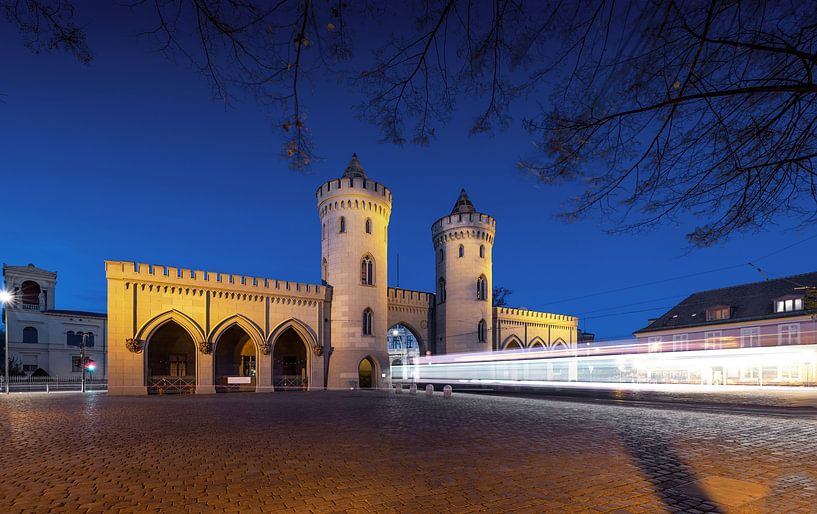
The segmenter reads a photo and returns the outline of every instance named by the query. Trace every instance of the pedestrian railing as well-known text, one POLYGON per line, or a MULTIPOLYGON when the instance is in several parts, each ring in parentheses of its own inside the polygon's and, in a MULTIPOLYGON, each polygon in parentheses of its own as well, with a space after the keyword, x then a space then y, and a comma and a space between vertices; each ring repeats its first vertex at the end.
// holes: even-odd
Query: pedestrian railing
POLYGON ((192 394, 195 392, 196 380, 195 376, 149 376, 147 382, 147 388, 148 394, 192 394))
POLYGON ((275 377, 273 385, 275 388, 282 389, 305 389, 307 386, 307 380, 299 375, 281 375, 276 377, 275 377))
MULTIPOLYGON (((82 376, 58 377, 9 376, 9 392, 44 392, 48 393, 55 392, 82 391, 82 376)), ((107 390, 107 378, 92 378, 86 377, 85 382, 85 387, 86 391, 102 391, 107 390)), ((6 388, 4 377, 0 376, 0 392, 5 392, 6 388)))

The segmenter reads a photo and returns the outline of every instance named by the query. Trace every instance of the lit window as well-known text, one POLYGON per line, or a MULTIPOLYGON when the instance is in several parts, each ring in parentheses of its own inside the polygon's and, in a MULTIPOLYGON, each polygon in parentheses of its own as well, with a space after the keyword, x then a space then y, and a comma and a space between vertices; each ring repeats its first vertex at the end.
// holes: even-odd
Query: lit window
POLYGON ((363 313, 362 323, 363 335, 372 335, 372 321, 373 313, 371 309, 367 307, 363 313))
POLYGON ((792 297, 788 298, 782 298, 775 301, 775 312, 777 313, 790 312, 794 311, 803 310, 803 301, 802 297, 792 297))
POLYGON ((740 347, 753 347, 760 346, 760 327, 747 327, 745 328, 741 328, 740 336, 741 338, 740 347))
POLYGON ((800 344, 800 327, 798 323, 778 325, 778 345, 793 345, 800 344))
POLYGON ((662 336, 653 336, 648 338, 648 353, 657 353, 662 351, 662 336))
POLYGON ((374 278, 373 259, 367 255, 362 259, 361 264, 361 283, 364 285, 374 285, 374 278))
POLYGON ((705 332, 704 343, 704 349, 718 349, 722 348, 722 331, 711 331, 705 332))
POLYGON ((730 318, 730 306, 715 306, 707 309, 706 313, 707 321, 721 320, 725 320, 730 318))
POLYGON ((688 334, 674 334, 673 337, 673 351, 684 351, 688 350, 688 334))

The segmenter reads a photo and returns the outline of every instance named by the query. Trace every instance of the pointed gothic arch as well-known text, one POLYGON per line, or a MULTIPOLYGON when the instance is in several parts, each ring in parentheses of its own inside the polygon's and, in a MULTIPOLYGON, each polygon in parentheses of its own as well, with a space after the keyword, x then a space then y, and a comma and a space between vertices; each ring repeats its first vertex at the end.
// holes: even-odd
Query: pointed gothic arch
POLYGON ((517 336, 512 334, 505 339, 502 345, 502 350, 513 350, 520 349, 524 348, 524 344, 517 336))
POLYGON ((208 336, 207 341, 213 344, 214 349, 217 343, 219 338, 230 328, 235 324, 244 330, 254 343, 257 351, 261 350, 264 344, 263 330, 249 318, 240 314, 235 314, 224 319, 215 325, 208 336))
POLYGON ((536 348, 541 348, 542 350, 546 349, 546 344, 543 339, 537 336, 530 341, 529 348, 533 349, 536 348))
POLYGON ((150 336, 164 324, 170 321, 173 321, 185 329, 192 338, 195 344, 198 345, 206 340, 204 331, 197 322, 187 315, 175 309, 171 309, 156 316, 145 323, 138 329, 135 335, 135 339, 144 341, 145 345, 149 344, 150 336))

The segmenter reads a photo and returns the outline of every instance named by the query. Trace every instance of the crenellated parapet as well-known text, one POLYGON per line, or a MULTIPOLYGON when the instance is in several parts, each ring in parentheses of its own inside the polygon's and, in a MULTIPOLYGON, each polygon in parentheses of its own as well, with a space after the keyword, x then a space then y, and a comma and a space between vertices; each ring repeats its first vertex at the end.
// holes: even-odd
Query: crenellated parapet
POLYGON ((401 309, 419 309, 426 310, 433 309, 435 302, 435 296, 433 293, 397 288, 388 288, 388 304, 390 310, 401 309))
POLYGON ((496 228, 496 221, 493 217, 482 213, 475 212, 471 213, 456 213, 445 216, 437 220, 432 226, 432 238, 436 249, 452 240, 479 239, 493 245, 496 228))
POLYGON ((501 307, 494 307, 493 310, 494 319, 505 321, 516 321, 524 323, 540 323, 570 327, 576 327, 578 323, 578 318, 573 316, 535 311, 525 309, 501 307))
POLYGON ((120 280, 126 283, 126 287, 137 286, 150 291, 155 290, 168 293, 200 296, 208 292, 218 297, 249 301, 260 301, 268 297, 278 302, 302 304, 329 300, 331 292, 326 286, 320 285, 233 274, 228 274, 126 261, 105 261, 107 280, 120 280))
POLYGON ((392 193, 387 187, 373 180, 363 177, 343 177, 330 180, 321 185, 316 192, 319 213, 322 219, 331 211, 346 210, 355 210, 372 211, 389 218, 392 202, 392 193))

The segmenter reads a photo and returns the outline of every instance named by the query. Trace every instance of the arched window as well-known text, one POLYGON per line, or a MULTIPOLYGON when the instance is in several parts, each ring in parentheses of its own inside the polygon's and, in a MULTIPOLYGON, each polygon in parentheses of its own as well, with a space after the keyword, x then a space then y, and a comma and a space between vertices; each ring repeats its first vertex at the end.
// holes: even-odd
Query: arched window
POLYGON ((444 278, 440 278, 438 284, 438 303, 445 303, 446 299, 446 285, 445 280, 444 278))
POLYGON ((485 247, 484 245, 480 245, 479 254, 480 258, 484 258, 485 256, 485 247))
POLYGON ((476 286, 476 296, 477 300, 487 300, 487 281, 484 275, 482 275, 477 279, 476 286))
POLYGON ((327 279, 328 267, 328 262, 326 258, 323 258, 322 262, 321 271, 321 278, 324 283, 327 279))
POLYGON ((326 225, 324 222, 322 225, 322 240, 326 239, 325 238, 326 230, 326 225))
POLYGON ((365 222, 365 231, 367 234, 371 234, 372 232, 372 220, 369 218, 367 218, 365 222))
POLYGON ((345 233, 346 231, 346 221, 344 216, 341 216, 339 220, 339 233, 345 233))
POLYGON ((439 255, 441 263, 443 261, 444 261, 445 254, 443 249, 440 249, 439 255))
POLYGON ((39 298, 41 290, 40 285, 33 281, 24 281, 21 285, 22 300, 23 308, 30 307, 28 308, 39 307, 40 298, 39 298))
POLYGON ((94 335, 92 332, 88 332, 87 334, 86 347, 93 347, 94 345, 94 335))
POLYGON ((34 344, 38 343, 38 332, 36 328, 28 326, 23 329, 23 343, 29 343, 34 344))
POLYGON ((73 331, 68 331, 66 335, 66 344, 71 346, 75 346, 75 335, 73 331))
POLYGON ((362 322, 363 335, 372 335, 372 325, 373 311, 369 308, 367 308, 363 311, 362 322))
POLYGON ((363 257, 361 264, 361 283, 364 285, 374 285, 374 263, 372 258, 369 254, 363 257))
POLYGON ((483 319, 479 321, 478 326, 478 338, 479 342, 486 342, 487 336, 487 325, 484 319, 483 319))
POLYGON ((459 244, 458 255, 460 258, 464 257, 464 246, 459 244))

